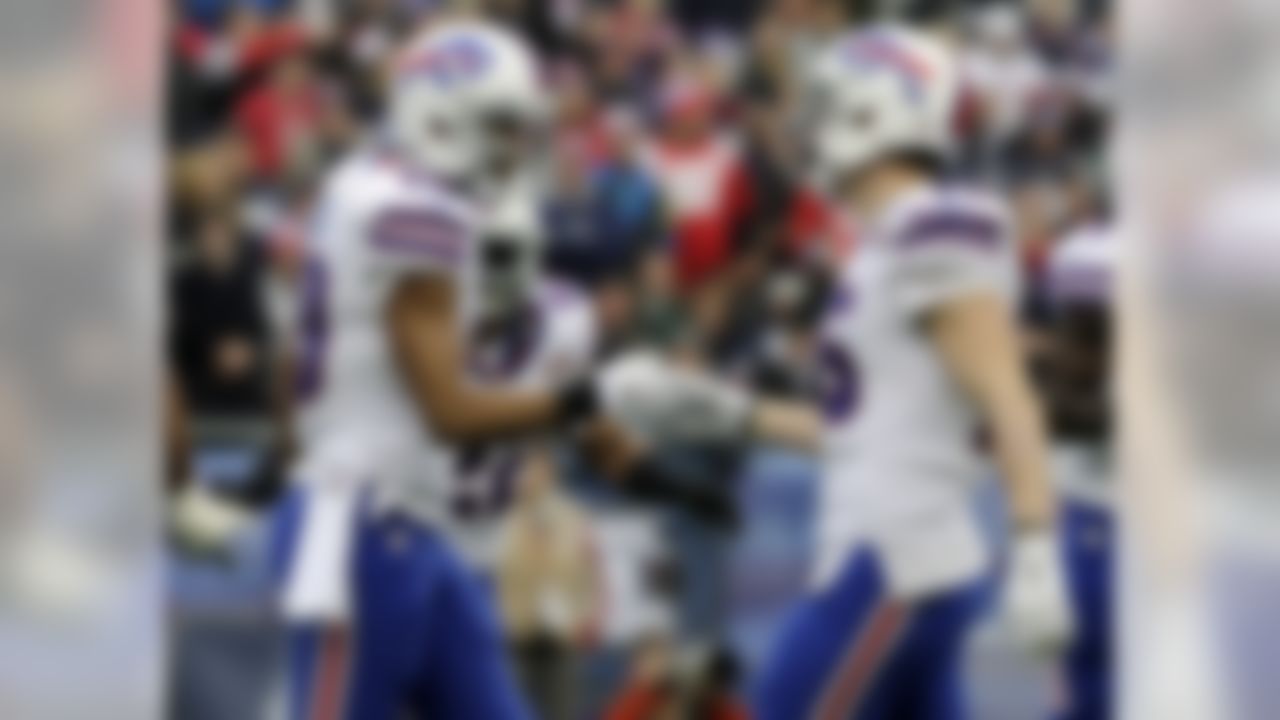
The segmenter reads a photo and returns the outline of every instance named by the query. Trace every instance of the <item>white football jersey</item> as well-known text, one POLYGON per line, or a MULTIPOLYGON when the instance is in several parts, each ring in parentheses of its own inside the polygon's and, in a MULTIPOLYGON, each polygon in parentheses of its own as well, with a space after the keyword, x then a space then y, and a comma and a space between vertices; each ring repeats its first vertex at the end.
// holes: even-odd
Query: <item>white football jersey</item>
MULTIPOLYGON (((322 193, 313 225, 303 311, 300 425, 303 455, 295 474, 302 483, 343 485, 372 491, 372 501, 380 508, 394 507, 444 530, 467 555, 481 561, 493 521, 510 499, 520 442, 458 448, 434 437, 397 368, 385 326, 385 306, 397 282, 410 273, 442 273, 452 278, 461 299, 459 327, 471 334, 477 323, 479 276, 479 210, 461 194, 373 149, 351 156, 333 172, 322 193)), ((587 299, 564 286, 548 281, 539 289, 521 336, 490 340, 467 338, 474 381, 549 387, 586 370, 595 347, 594 317, 587 299)))
POLYGON ((478 210, 460 194, 371 147, 351 155, 331 173, 319 197, 308 242, 309 263, 304 284, 299 389, 302 458, 295 474, 304 483, 372 488, 379 503, 395 503, 403 496, 418 497, 417 508, 433 516, 442 512, 452 465, 452 451, 432 435, 400 375, 385 327, 385 311, 391 292, 406 275, 424 272, 445 274, 455 281, 464 326, 476 311, 478 210))
POLYGON ((930 186, 904 194, 860 232, 858 248, 844 267, 831 306, 823 322, 820 355, 826 427, 819 509, 817 583, 829 581, 856 546, 876 550, 894 591, 902 595, 925 593, 973 579, 987 567, 988 552, 973 510, 974 487, 993 473, 982 449, 980 419, 920 326, 921 316, 935 306, 972 293, 992 293, 1013 303, 1017 292, 1017 260, 1007 211, 999 202, 986 195, 957 188, 930 186))

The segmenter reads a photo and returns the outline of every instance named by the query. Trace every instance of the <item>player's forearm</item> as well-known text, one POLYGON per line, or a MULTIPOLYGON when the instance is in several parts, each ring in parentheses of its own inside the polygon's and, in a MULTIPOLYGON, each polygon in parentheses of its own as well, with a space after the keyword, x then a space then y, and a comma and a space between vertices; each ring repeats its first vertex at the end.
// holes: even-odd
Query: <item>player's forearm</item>
POLYGON ((1005 306, 996 297, 976 296, 952 302, 935 311, 929 320, 928 329, 950 371, 974 402, 990 432, 996 461, 1006 489, 1012 520, 1021 529, 1044 528, 1053 521, 1054 501, 1048 474, 1047 447, 1044 425, 1022 362, 1014 324, 1005 306))
POLYGON ((1016 528, 1020 530, 1033 530, 1045 528, 1052 524, 1054 515, 1054 498, 1047 468, 1047 451, 1043 422, 1028 388, 1009 388, 1007 397, 994 397, 988 403, 984 414, 989 420, 996 462, 1006 488, 1010 514, 1016 528))
POLYGON ((452 443, 493 440, 526 434, 549 428, 558 421, 589 414, 592 409, 588 392, 535 392, 483 385, 471 379, 465 358, 468 351, 460 330, 452 282, 437 277, 424 276, 409 279, 399 286, 388 304, 387 320, 400 369, 431 432, 440 439, 452 443))
POLYGON ((479 442, 529 434, 550 427, 556 421, 558 404, 555 395, 548 393, 490 389, 468 384, 458 388, 450 397, 436 401, 434 409, 429 412, 432 431, 443 440, 453 443, 479 442))
MULTIPOLYGON (((556 421, 559 404, 556 394, 484 387, 469 379, 461 370, 461 363, 441 356, 454 350, 441 348, 434 352, 425 348, 420 351, 402 353, 403 370, 412 389, 421 413, 432 434, 448 443, 479 442, 527 434, 549 427, 556 421)), ((422 344, 429 347, 431 343, 428 338, 422 344)))

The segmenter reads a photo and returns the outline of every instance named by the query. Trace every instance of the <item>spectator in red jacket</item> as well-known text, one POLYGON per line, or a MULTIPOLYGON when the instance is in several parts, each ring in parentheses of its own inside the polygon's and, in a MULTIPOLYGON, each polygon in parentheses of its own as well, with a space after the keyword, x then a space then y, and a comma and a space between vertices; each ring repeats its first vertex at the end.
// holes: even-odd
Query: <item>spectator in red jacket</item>
POLYGON ((277 59, 269 68, 262 82, 239 101, 234 113, 235 124, 248 142, 255 174, 259 180, 272 181, 284 179, 292 172, 309 167, 319 160, 325 144, 326 122, 332 120, 323 90, 305 51, 297 50, 277 59))
POLYGON ((307 43, 306 34, 299 25, 285 20, 268 20, 251 7, 238 7, 229 15, 224 26, 212 29, 193 21, 184 22, 176 30, 176 48, 180 57, 198 68, 200 75, 209 80, 236 76, 240 77, 263 70, 276 60, 303 48, 307 43))
POLYGON ((740 155, 736 137, 722 130, 718 120, 719 98, 704 80, 689 72, 674 75, 662 90, 660 101, 660 134, 641 150, 641 162, 658 184, 674 230, 676 261, 680 283, 687 289, 696 288, 722 269, 729 257, 728 227, 733 177, 738 170, 740 155))

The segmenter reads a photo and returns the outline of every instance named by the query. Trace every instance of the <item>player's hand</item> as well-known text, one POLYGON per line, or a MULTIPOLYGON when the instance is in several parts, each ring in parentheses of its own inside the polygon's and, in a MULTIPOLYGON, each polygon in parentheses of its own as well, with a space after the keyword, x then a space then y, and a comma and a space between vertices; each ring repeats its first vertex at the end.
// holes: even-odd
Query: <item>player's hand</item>
POLYGON ((625 429, 650 439, 668 414, 674 399, 672 392, 672 368, 655 353, 648 351, 637 351, 623 354, 606 363, 597 373, 595 382, 601 408, 605 416, 615 421, 625 429))
POLYGON ((225 551, 234 539, 254 522, 254 512, 229 498, 221 496, 198 481, 189 481, 172 501, 169 510, 168 524, 172 536, 181 547, 201 553, 217 553, 225 551))
POLYGON ((1038 531, 1021 535, 1015 539, 1010 557, 1004 600, 1004 610, 1016 640, 1026 649, 1037 655, 1052 655, 1063 651, 1071 640, 1074 633, 1074 621, 1068 600, 1061 555, 1056 539, 1051 531, 1038 531))
POLYGON ((705 374, 667 362, 653 352, 636 352, 623 355, 603 368, 596 379, 602 406, 607 415, 632 432, 654 441, 721 442, 737 439, 746 432, 752 408, 752 397, 742 390, 705 374))

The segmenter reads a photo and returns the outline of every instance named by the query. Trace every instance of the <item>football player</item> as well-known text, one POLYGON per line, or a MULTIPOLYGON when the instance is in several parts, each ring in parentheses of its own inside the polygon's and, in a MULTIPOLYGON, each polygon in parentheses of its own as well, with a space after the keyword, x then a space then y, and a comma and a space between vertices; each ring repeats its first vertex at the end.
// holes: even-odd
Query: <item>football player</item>
POLYGON ((1034 651, 1057 651, 1072 631, 1057 540, 1044 425, 1022 361, 1014 310, 1017 274, 1014 239, 1005 207, 989 195, 944 183, 940 174, 952 147, 951 128, 957 85, 953 63, 941 43, 907 29, 881 25, 838 39, 817 58, 803 104, 810 126, 816 183, 858 222, 859 248, 843 265, 820 333, 824 396, 817 563, 813 587, 784 624, 756 683, 755 714, 763 720, 806 718, 963 718, 960 665, 967 633, 975 621, 975 595, 991 564, 974 507, 975 489, 992 471, 981 437, 985 435, 1005 490, 1014 528, 1005 581, 1005 605, 1015 634, 1034 651))
MULTIPOLYGON (((488 377, 513 369, 474 367, 515 362, 510 356, 488 359, 489 343, 469 336, 502 313, 491 313, 499 282, 483 265, 510 250, 484 235, 501 212, 501 198, 521 183, 544 121, 543 96, 530 52, 513 35, 486 24, 462 21, 433 26, 407 44, 392 73, 388 115, 379 136, 335 166, 322 189, 309 239, 313 260, 308 272, 304 318, 306 350, 300 373, 305 397, 300 420, 302 456, 294 472, 301 489, 283 506, 276 531, 285 581, 283 607, 289 624, 292 716, 373 719, 411 715, 441 718, 527 718, 506 662, 494 610, 477 572, 459 555, 450 536, 464 515, 494 511, 505 491, 498 485, 475 486, 469 463, 499 463, 484 447, 544 432, 585 433, 606 419, 639 431, 664 427, 701 396, 683 386, 690 374, 643 354, 621 356, 590 375, 563 379, 554 389, 488 377)), ((654 495, 654 479, 638 461, 626 471, 654 495)), ((554 332, 586 333, 572 313, 565 313, 554 332)))

